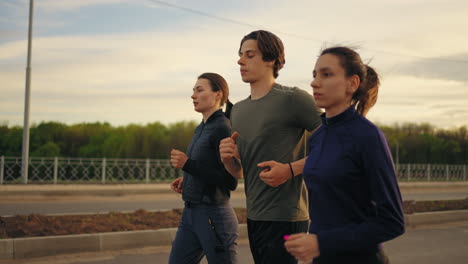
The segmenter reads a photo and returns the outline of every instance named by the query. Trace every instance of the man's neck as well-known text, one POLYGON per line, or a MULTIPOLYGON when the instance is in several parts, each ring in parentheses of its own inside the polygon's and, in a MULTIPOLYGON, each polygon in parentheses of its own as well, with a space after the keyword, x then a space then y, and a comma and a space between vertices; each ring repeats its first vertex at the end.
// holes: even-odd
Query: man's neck
POLYGON ((257 81, 250 83, 251 89, 251 100, 256 100, 261 98, 270 92, 273 87, 274 83, 275 85, 275 80, 272 75, 272 77, 267 79, 257 81))

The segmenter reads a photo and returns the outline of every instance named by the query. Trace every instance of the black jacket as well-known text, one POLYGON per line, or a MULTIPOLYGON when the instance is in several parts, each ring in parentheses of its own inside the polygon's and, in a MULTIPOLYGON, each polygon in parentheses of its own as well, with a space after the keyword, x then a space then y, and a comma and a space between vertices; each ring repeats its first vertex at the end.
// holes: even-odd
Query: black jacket
POLYGON ((219 144, 222 139, 231 136, 231 128, 228 120, 221 109, 212 114, 204 124, 203 120, 197 127, 187 152, 188 159, 183 168, 184 173, 183 190, 182 197, 184 201, 193 203, 214 204, 223 204, 227 203, 230 197, 230 191, 237 187, 237 180, 226 171, 221 161, 219 151, 219 144))

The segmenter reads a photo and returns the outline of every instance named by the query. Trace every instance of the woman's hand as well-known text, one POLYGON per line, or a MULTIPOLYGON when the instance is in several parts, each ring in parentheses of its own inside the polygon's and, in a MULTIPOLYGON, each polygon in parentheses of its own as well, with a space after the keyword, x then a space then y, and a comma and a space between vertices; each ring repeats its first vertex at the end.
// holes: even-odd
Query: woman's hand
POLYGON ((171 152, 171 160, 170 158, 171 163, 174 168, 179 168, 179 169, 183 168, 188 158, 185 153, 182 152, 178 150, 172 149, 171 152))
POLYGON ((286 240, 285 244, 286 250, 298 260, 301 261, 309 262, 320 255, 319 247, 317 237, 315 234, 299 233, 298 234, 290 235, 286 240))

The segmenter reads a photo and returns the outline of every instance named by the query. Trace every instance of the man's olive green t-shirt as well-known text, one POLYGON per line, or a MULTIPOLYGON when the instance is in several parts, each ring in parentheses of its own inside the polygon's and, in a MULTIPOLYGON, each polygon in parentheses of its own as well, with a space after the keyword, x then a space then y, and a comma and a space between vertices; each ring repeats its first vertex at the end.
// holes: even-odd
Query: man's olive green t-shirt
POLYGON ((261 221, 303 221, 309 219, 307 190, 301 175, 294 177, 278 187, 272 187, 266 184, 259 178, 259 174, 262 169, 257 167, 258 163, 272 160, 282 163, 292 162, 304 157, 304 154, 297 151, 303 143, 302 139, 306 130, 310 131, 321 125, 320 112, 311 95, 303 90, 275 84, 270 92, 260 99, 253 100, 249 97, 235 104, 231 112, 232 132, 237 131, 239 135, 236 141, 241 159, 244 174, 247 205, 247 217, 252 220, 261 221))

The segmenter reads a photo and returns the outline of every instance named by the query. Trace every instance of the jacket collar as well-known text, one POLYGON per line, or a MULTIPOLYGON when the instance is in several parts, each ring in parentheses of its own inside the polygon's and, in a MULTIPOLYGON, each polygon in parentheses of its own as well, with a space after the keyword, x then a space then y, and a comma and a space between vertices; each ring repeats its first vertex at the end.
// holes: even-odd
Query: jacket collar
POLYGON ((327 119, 324 112, 321 116, 323 126, 332 126, 338 123, 342 123, 353 118, 356 114, 358 114, 353 104, 350 107, 343 112, 335 116, 327 119))
MULTIPOLYGON (((206 123, 208 123, 214 119, 215 119, 220 116, 224 115, 224 113, 222 109, 220 109, 216 111, 212 114, 210 116, 207 120, 206 123)), ((203 124, 203 119, 202 122, 203 124)))

